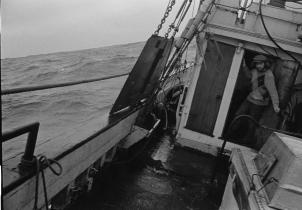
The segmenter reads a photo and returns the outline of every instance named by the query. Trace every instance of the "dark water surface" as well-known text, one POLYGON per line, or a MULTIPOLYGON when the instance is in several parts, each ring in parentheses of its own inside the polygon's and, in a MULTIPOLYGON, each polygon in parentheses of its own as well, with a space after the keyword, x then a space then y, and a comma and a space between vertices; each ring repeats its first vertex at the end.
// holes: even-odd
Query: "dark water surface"
POLYGON ((152 141, 158 142, 141 151, 147 142, 142 142, 140 146, 130 151, 132 156, 138 153, 142 153, 136 159, 129 163, 125 163, 117 162, 102 171, 100 176, 94 184, 92 191, 75 202, 68 210, 83 210, 81 209, 94 210, 100 209, 113 210, 123 209, 128 210, 176 210, 193 209, 214 210, 219 208, 227 176, 227 167, 220 168, 217 177, 216 182, 217 186, 214 190, 211 178, 215 164, 215 160, 213 156, 204 155, 198 152, 182 148, 174 145, 173 139, 167 135, 153 137, 152 141))

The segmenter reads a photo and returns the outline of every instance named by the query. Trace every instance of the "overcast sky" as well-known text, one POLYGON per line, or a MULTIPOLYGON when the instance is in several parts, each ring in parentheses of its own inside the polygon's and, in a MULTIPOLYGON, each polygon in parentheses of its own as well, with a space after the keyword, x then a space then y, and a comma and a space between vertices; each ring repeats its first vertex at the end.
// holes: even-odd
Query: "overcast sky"
MULTIPOLYGON (((142 41, 146 40, 154 31, 159 23, 165 10, 168 0, 1 0, 2 25, 1 34, 1 58, 14 57, 20 57, 30 55, 62 51, 68 51, 81 49, 94 48, 109 45, 142 41)), ((173 11, 175 13, 181 1, 177 1, 173 11)), ((192 13, 193 6, 189 12, 192 13)))

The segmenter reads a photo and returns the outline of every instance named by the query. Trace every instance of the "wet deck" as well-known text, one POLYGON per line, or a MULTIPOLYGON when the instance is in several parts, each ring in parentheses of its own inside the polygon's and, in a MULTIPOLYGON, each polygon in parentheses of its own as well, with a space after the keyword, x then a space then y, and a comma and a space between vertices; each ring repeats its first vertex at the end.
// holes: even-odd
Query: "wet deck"
POLYGON ((70 208, 74 210, 81 209, 142 209, 150 210, 157 209, 172 210, 195 209, 214 210, 219 208, 225 185, 228 171, 227 162, 219 169, 215 180, 215 184, 211 183, 211 179, 215 163, 215 158, 192 150, 175 146, 173 140, 169 136, 165 135, 160 138, 160 140, 154 143, 154 139, 142 143, 131 150, 130 154, 136 158, 130 162, 116 162, 102 172, 101 177, 95 182, 91 192, 74 203, 70 208))

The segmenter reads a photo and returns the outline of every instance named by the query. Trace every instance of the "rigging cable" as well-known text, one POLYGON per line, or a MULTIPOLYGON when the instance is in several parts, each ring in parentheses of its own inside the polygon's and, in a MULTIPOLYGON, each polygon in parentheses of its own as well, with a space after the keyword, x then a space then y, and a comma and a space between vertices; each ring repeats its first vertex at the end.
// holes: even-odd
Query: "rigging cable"
POLYGON ((171 32, 172 28, 174 28, 174 30, 177 30, 174 24, 175 24, 175 23, 179 16, 183 16, 182 15, 184 11, 184 9, 186 5, 188 0, 184 0, 174 20, 169 26, 169 27, 165 35, 165 38, 168 38, 169 33, 171 32))
POLYGON ((238 116, 234 118, 230 124, 228 131, 228 132, 220 150, 218 154, 218 156, 221 156, 223 154, 225 146, 227 142, 227 138, 229 137, 231 130, 237 121, 241 120, 241 118, 244 118, 248 120, 258 127, 262 128, 266 130, 268 130, 272 132, 278 132, 283 133, 289 135, 295 136, 301 138, 302 138, 302 135, 298 133, 288 132, 289 131, 280 130, 272 128, 262 125, 252 117, 249 115, 238 115, 238 116))
POLYGON ((259 5, 259 12, 261 21, 266 33, 269 38, 277 47, 288 55, 294 60, 301 66, 301 62, 289 52, 282 48, 274 39, 269 32, 264 21, 263 15, 262 12, 262 4, 263 0, 260 0, 259 5))
POLYGON ((116 75, 102 77, 91 79, 84 80, 71 82, 62 83, 52 84, 48 84, 40 86, 34 86, 24 87, 9 89, 1 91, 1 95, 5 95, 21 93, 26 92, 38 91, 40 90, 56 88, 70 86, 81 84, 88 83, 105 80, 111 79, 128 75, 129 73, 130 72, 116 75))
MULTIPOLYGON (((193 37, 192 35, 192 38, 185 41, 180 48, 175 51, 172 57, 166 67, 166 70, 163 72, 161 80, 162 81, 164 82, 169 76, 170 74, 173 70, 174 66, 177 62, 179 58, 180 57, 182 56, 184 52, 191 42, 193 37)), ((214 0, 211 3, 210 7, 205 14, 205 17, 200 21, 205 24, 206 24, 207 19, 210 14, 213 7, 215 3, 214 0)), ((199 31, 197 26, 195 34, 196 33, 200 33, 205 29, 204 27, 200 30, 199 31)))
POLYGON ((178 31, 180 25, 187 13, 192 3, 192 0, 189 0, 189 3, 186 8, 183 12, 180 18, 176 27, 175 26, 175 30, 173 36, 175 36, 175 35, 178 31))

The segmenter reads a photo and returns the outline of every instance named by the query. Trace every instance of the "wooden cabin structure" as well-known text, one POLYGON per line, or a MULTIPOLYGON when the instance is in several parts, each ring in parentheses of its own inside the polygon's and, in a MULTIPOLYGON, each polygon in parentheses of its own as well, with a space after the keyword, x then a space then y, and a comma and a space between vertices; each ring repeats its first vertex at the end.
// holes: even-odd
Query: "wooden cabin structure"
MULTIPOLYGON (((300 63, 302 62, 302 13, 269 5, 262 5, 262 12, 259 12, 260 7, 259 3, 246 4, 237 8, 241 1, 237 0, 218 0, 214 1, 206 0, 211 5, 210 14, 200 25, 197 36, 197 50, 195 62, 185 73, 181 72, 176 75, 182 78, 183 91, 180 96, 175 114, 176 122, 176 140, 178 144, 208 153, 216 156, 225 139, 228 138, 228 130, 238 108, 247 95, 246 79, 243 72, 244 63, 249 66, 253 57, 257 54, 263 54, 272 59, 281 108, 285 110, 293 94, 301 94, 302 88, 294 89, 302 86, 302 71, 300 63), (267 27, 268 31, 264 28, 263 21, 267 27)), ((54 203, 63 198, 64 202, 68 202, 70 195, 80 187, 85 186, 88 191, 93 181, 91 175, 92 171, 100 170, 105 162, 110 162, 115 154, 117 148, 124 139, 123 147, 127 148, 148 135, 158 126, 159 120, 148 129, 141 128, 137 123, 137 118, 146 104, 144 100, 152 94, 159 80, 152 80, 153 84, 147 82, 152 78, 159 79, 169 57, 172 40, 153 35, 147 43, 146 51, 141 54, 144 59, 138 59, 137 65, 132 72, 133 80, 129 79, 125 86, 131 87, 122 91, 120 96, 126 103, 116 103, 111 111, 116 114, 125 111, 123 116, 113 120, 106 116, 100 120, 98 128, 83 132, 80 137, 73 135, 63 139, 59 144, 53 140, 38 143, 36 154, 44 154, 60 163, 63 169, 59 178, 53 173, 49 167, 45 167, 44 172, 49 197, 54 203), (147 75, 140 69, 148 69, 147 75), (138 76, 141 80, 137 81, 138 76), (132 98, 127 96, 131 94, 132 98)), ((35 197, 35 192, 41 196, 44 190, 42 184, 36 189, 35 167, 23 172, 18 165, 23 156, 23 152, 18 152, 3 158, 3 208, 8 209, 31 209, 37 201, 37 208, 43 208, 45 204, 43 196, 35 197)), ((273 129, 280 130, 284 129, 285 116, 277 115, 270 106, 264 111, 260 123, 273 129)), ((246 155, 256 156, 255 149, 229 138, 226 147, 228 153, 237 149, 248 151, 246 155)), ((259 139, 255 140, 258 147, 262 147, 266 142, 268 134, 257 129, 259 139)), ((42 179, 37 176, 41 184, 42 179)), ((231 159, 235 161, 236 155, 231 159)))
MULTIPOLYGON (((294 56, 298 61, 302 62, 302 50, 301 33, 302 13, 268 5, 262 5, 262 17, 272 37, 288 54, 276 46, 268 36, 261 21, 261 17, 259 11, 259 3, 253 3, 244 11, 238 11, 238 1, 221 0, 216 2, 210 16, 208 17, 205 29, 197 37, 197 48, 200 49, 196 56, 197 61, 190 72, 192 72, 188 80, 184 82, 185 93, 181 97, 177 115, 178 121, 177 141, 182 145, 194 148, 210 154, 216 155, 219 147, 221 146, 231 120, 234 116, 234 113, 247 95, 244 86, 247 80, 243 78, 242 71, 243 60, 248 65, 252 58, 257 54, 264 54, 271 58, 275 64, 275 68, 274 72, 277 83, 280 100, 286 104, 286 100, 280 92, 283 88, 281 80, 286 77, 292 79, 287 81, 290 86, 298 85, 302 83, 302 69, 298 69, 298 64, 288 53, 294 56)), ((262 122, 268 126, 278 129, 278 124, 270 121, 281 121, 271 110, 266 110, 262 122)), ((233 147, 246 149, 248 148, 238 143, 230 142, 225 147, 230 151, 233 147)))

